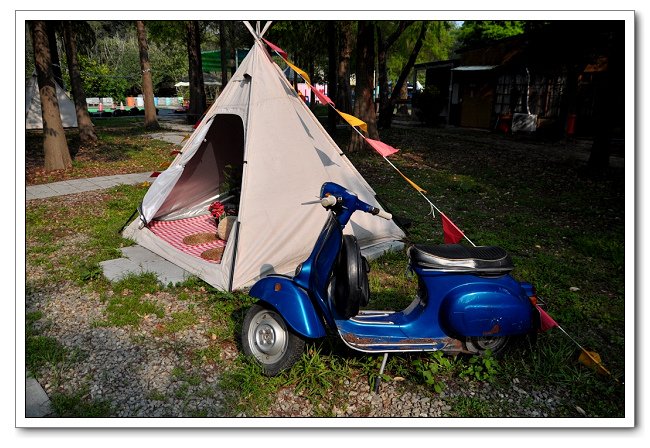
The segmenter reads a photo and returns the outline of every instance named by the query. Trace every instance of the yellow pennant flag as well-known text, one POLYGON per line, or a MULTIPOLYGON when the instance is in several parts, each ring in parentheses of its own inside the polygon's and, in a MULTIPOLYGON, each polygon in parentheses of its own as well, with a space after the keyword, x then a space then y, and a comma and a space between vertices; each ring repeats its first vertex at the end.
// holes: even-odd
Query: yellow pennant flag
POLYGON ((400 170, 396 169, 401 176, 415 189, 419 192, 422 193, 426 193, 426 190, 423 189, 416 184, 404 175, 400 170))
POLYGON ((297 67, 287 60, 285 58, 285 62, 297 73, 309 84, 311 85, 311 82, 309 77, 306 72, 305 72, 297 67))
POLYGON ((368 132, 368 128, 366 123, 358 118, 348 114, 342 112, 337 109, 335 109, 339 114, 344 119, 352 126, 354 127, 359 126, 364 132, 368 132))

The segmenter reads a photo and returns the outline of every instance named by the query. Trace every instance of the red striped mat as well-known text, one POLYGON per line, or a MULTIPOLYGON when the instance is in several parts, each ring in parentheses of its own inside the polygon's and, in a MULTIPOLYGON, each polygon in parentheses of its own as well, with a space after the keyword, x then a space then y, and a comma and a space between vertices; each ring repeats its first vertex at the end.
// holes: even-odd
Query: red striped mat
MULTIPOLYGON (((156 235, 177 249, 185 253, 201 258, 201 254, 206 250, 218 247, 224 247, 227 241, 218 240, 196 245, 188 245, 183 243, 183 239, 190 235, 207 232, 212 233, 216 233, 216 226, 212 217, 205 215, 172 221, 154 221, 149 224, 149 229, 156 235)), ((219 263, 221 261, 205 260, 215 263, 219 263)))

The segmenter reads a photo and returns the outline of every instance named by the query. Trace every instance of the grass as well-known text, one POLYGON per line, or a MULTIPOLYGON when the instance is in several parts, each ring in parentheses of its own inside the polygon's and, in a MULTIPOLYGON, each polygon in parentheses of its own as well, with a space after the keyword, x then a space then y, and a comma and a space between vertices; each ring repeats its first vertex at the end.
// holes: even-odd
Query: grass
MULTIPOLYGON (((469 131, 427 129, 407 130, 395 129, 382 132, 382 141, 401 149, 390 159, 407 176, 427 191, 427 196, 479 245, 500 245, 510 252, 516 267, 513 276, 534 284, 549 313, 581 344, 599 352, 607 368, 620 380, 625 373, 625 249, 624 170, 612 168, 606 177, 595 180, 584 175, 579 161, 566 155, 573 149, 469 131)), ((312 406, 314 415, 328 416, 345 405, 345 378, 365 378, 373 382, 381 360, 376 357, 351 354, 332 342, 312 346, 295 368, 272 379, 265 378, 254 362, 228 354, 239 352, 237 339, 245 311, 254 301, 244 293, 223 293, 196 279, 165 289, 149 275, 135 276, 113 285, 102 278, 99 262, 121 256, 118 248, 131 244, 116 233, 146 192, 147 185, 117 187, 106 191, 28 202, 26 210, 27 295, 53 295, 61 285, 72 284, 84 291, 99 295, 103 301, 103 318, 96 325, 134 330, 134 340, 148 341, 137 332, 147 314, 162 321, 155 334, 162 340, 161 349, 172 347, 189 361, 175 373, 177 388, 151 391, 153 399, 161 401, 176 396, 188 401, 207 390, 200 372, 211 367, 221 372, 221 386, 229 396, 227 415, 265 415, 279 392, 290 390, 312 406), (205 320, 206 343, 201 348, 187 351, 176 339, 181 332, 205 320), (157 298, 161 294, 173 294, 186 308, 170 311, 160 308, 157 298)), ((506 388, 515 378, 524 383, 561 389, 567 398, 553 417, 574 417, 577 404, 590 416, 619 417, 624 415, 624 387, 577 363, 577 346, 555 328, 539 336, 535 347, 499 359, 497 372, 489 375, 494 387, 506 388)), ((155 164, 166 159, 173 145, 153 143, 136 121, 112 123, 107 119, 97 126, 103 143, 84 162, 83 157, 70 173, 59 173, 55 176, 86 176, 134 167, 133 171, 155 170, 155 164)), ((406 233, 409 242, 436 244, 443 242, 440 217, 431 218, 429 206, 381 158, 369 153, 349 154, 352 161, 393 214, 412 222, 406 233)), ((411 303, 417 282, 406 274, 407 260, 404 253, 390 253, 370 263, 371 308, 400 309, 411 303)), ((444 361, 411 355, 389 357, 386 375, 405 378, 405 387, 426 384, 422 371, 436 372, 430 389, 453 387, 464 370, 470 383, 481 383, 469 358, 449 359, 450 367, 444 361), (416 360, 428 362, 418 373, 416 360)), ((37 312, 26 316, 28 366, 38 372, 45 366, 74 362, 76 356, 40 330, 50 316, 37 312)), ((504 410, 495 405, 466 397, 452 401, 450 415, 470 417, 496 416, 504 410)), ((107 412, 106 404, 89 402, 86 396, 60 396, 63 407, 81 413, 107 412)), ((346 135, 336 136, 341 147, 346 148, 346 135)), ((38 142, 28 139, 28 151, 38 142)))
POLYGON ((70 179, 161 170, 165 168, 173 159, 171 152, 176 146, 149 137, 143 125, 143 119, 136 117, 117 118, 94 120, 98 143, 95 147, 81 147, 77 130, 67 130, 66 135, 69 149, 73 157, 73 165, 70 170, 50 172, 43 171, 44 156, 42 150, 42 131, 26 131, 26 179, 27 185, 41 184, 70 179))

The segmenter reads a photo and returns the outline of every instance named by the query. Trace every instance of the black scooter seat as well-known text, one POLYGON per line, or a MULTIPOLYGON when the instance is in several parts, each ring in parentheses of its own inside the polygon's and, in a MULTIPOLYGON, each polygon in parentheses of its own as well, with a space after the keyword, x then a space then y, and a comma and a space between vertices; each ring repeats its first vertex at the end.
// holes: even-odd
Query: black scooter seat
POLYGON ((500 275, 505 274, 513 270, 514 266, 510 257, 504 249, 494 246, 467 247, 459 244, 446 244, 432 246, 418 245, 410 246, 408 254, 412 264, 428 269, 469 273, 477 273, 485 275, 500 275))

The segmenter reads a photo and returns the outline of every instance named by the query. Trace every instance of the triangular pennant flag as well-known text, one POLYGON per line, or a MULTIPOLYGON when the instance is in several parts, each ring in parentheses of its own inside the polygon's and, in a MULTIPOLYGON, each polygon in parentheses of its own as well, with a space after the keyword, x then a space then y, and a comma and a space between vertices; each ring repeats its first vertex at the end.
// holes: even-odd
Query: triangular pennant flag
POLYGON ((384 157, 386 157, 399 151, 399 150, 395 148, 380 141, 366 138, 366 142, 377 152, 384 157))
POLYGON ((440 212, 443 227, 444 241, 445 244, 457 244, 464 237, 464 233, 447 217, 444 213, 440 212))
POLYGON ((416 184, 403 174, 399 169, 395 168, 398 173, 415 189, 419 192, 422 193, 426 193, 426 190, 423 189, 416 184))
POLYGON ((337 109, 336 110, 342 118, 346 120, 351 126, 356 127, 360 127, 364 132, 368 132, 368 128, 366 123, 358 118, 348 114, 342 112, 337 109))
POLYGON ((320 92, 319 92, 317 88, 310 84, 309 86, 321 103, 325 105, 332 105, 332 107, 336 107, 333 101, 328 97, 320 92))
POLYGON ((554 327, 559 327, 559 324, 547 313, 538 305, 536 306, 540 314, 540 325, 539 332, 544 332, 554 327))
POLYGON ((285 62, 297 73, 309 84, 311 84, 310 78, 309 77, 306 72, 297 67, 287 60, 285 58, 285 62))
POLYGON ((269 47, 277 52, 282 58, 286 60, 288 57, 287 53, 279 47, 274 44, 263 38, 262 39, 269 47))

